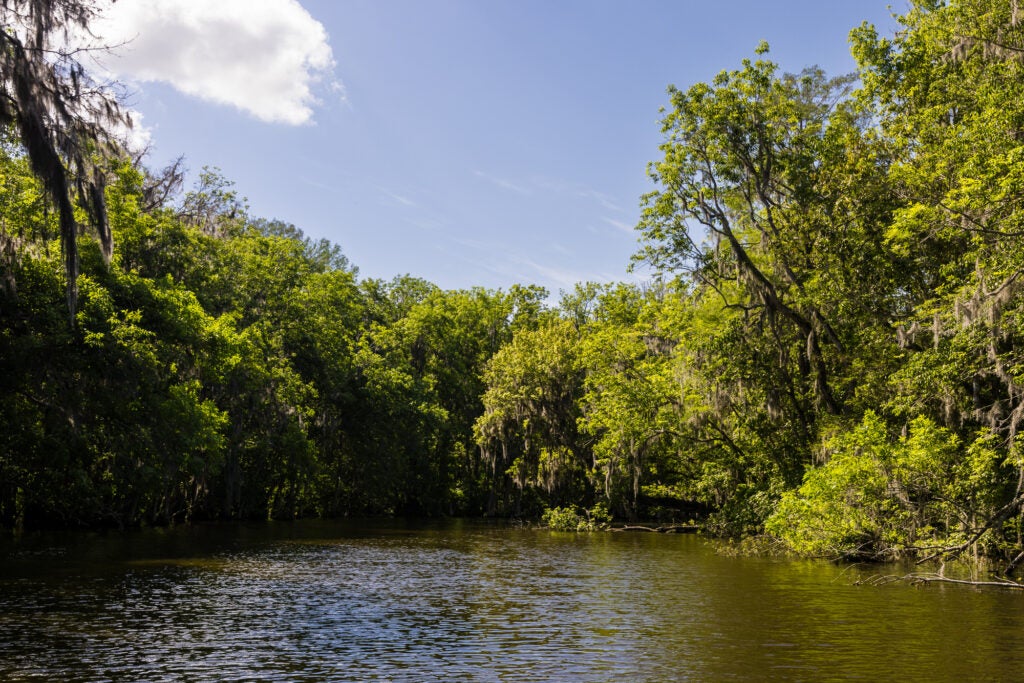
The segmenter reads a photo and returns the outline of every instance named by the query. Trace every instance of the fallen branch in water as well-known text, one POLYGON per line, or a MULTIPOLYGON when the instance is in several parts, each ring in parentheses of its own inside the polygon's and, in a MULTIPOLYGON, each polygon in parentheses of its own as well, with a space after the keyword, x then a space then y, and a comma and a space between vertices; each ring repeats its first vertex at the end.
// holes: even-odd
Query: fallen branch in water
POLYGON ((655 533, 696 533, 700 528, 696 525, 679 524, 672 525, 653 527, 641 525, 627 525, 620 527, 613 527, 612 531, 652 532, 655 533))
POLYGON ((1024 583, 1006 579, 982 580, 957 579, 943 576, 939 574, 915 572, 903 575, 875 575, 855 582, 854 585, 879 586, 899 582, 906 582, 912 585, 934 583, 947 583, 980 587, 995 587, 1014 590, 1024 590, 1024 583))

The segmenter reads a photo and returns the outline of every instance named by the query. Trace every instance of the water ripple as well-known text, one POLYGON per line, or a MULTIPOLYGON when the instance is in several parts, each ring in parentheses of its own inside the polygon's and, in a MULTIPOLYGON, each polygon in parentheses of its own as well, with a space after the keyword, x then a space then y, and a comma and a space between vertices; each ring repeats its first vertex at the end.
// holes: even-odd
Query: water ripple
MULTIPOLYGON (((966 604, 977 607, 978 595, 934 592, 922 603, 910 592, 862 591, 828 582, 839 571, 826 565, 808 572, 795 565, 719 558, 696 538, 614 534, 578 535, 466 525, 407 528, 318 525, 247 531, 245 543, 229 528, 197 540, 188 529, 152 538, 140 535, 133 546, 70 547, 8 554, 0 573, 0 678, 7 680, 121 681, 234 680, 354 680, 605 681, 829 678, 841 673, 856 679, 864 649, 879 646, 879 626, 864 619, 864 599, 883 595, 877 606, 883 616, 914 606, 927 617, 970 595, 966 604), (203 555, 182 554, 191 547, 208 548, 203 555)), ((954 673, 948 662, 904 647, 903 668, 954 673)), ((889 622, 888 647, 913 637, 889 622)), ((1000 614, 1020 633, 1020 611, 1000 614)), ((930 633, 939 642, 953 635, 930 633)))

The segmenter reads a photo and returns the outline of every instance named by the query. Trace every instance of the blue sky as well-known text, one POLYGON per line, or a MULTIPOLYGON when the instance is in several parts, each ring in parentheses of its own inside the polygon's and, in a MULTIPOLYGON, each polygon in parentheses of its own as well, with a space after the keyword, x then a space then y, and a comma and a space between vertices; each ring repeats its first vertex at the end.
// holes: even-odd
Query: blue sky
MULTIPOLYGON (((702 3, 680 0, 300 0, 263 0, 235 5, 221 0, 222 16, 212 19, 209 32, 192 28, 187 40, 159 27, 165 16, 133 17, 137 64, 110 68, 124 73, 153 146, 150 162, 154 168, 183 153, 193 176, 205 165, 218 167, 248 199, 252 215, 293 222, 309 235, 338 243, 364 276, 388 279, 407 272, 448 288, 507 288, 515 282, 541 284, 555 294, 581 280, 611 281, 645 277, 625 272, 637 244, 634 232, 641 194, 653 189, 644 169, 658 157, 660 111, 668 83, 684 88, 740 64, 763 38, 772 45, 769 57, 791 72, 816 63, 835 75, 853 70, 847 42, 849 30, 863 21, 874 23, 884 35, 895 30, 887 1, 800 0, 702 3), (216 41, 201 67, 179 68, 177 79, 162 72, 193 42, 216 41), (290 11, 292 44, 275 36, 274 22, 285 18, 290 11), (283 110, 284 89, 304 87, 308 76, 309 94, 291 93, 298 106, 283 110), (233 28, 259 11, 266 11, 265 26, 233 28), (210 78, 207 91, 181 92, 202 75, 210 78), (141 65, 151 34, 164 37, 152 49, 145 70, 141 65), (213 102, 216 89, 238 91, 224 103, 213 102), (286 60, 304 49, 312 51, 300 64, 286 60)), ((151 7, 196 2, 192 0, 148 0, 151 7)))

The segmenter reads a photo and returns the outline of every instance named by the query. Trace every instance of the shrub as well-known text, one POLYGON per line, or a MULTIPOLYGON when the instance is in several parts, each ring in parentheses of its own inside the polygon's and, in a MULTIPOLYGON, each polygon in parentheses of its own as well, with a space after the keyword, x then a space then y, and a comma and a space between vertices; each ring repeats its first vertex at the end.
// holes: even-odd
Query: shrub
POLYGON ((606 504, 599 503, 588 510, 581 512, 575 506, 558 507, 545 510, 542 516, 542 523, 550 529, 558 531, 573 531, 578 532, 593 531, 608 528, 612 519, 606 504))

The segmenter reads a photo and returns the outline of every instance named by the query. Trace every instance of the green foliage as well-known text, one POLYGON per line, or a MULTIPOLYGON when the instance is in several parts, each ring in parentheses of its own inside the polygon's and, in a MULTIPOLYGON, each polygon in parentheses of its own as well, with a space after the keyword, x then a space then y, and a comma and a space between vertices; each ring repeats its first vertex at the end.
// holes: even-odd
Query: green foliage
POLYGON ((13 235, 17 257, 4 261, 7 286, 0 294, 0 333, 4 427, 0 441, 0 523, 15 525, 123 525, 185 521, 198 517, 280 517, 352 511, 338 501, 339 475, 350 458, 371 461, 371 452, 358 452, 353 437, 363 426, 349 414, 361 384, 354 358, 359 337, 365 332, 367 306, 340 251, 284 229, 248 225, 228 182, 206 173, 203 187, 186 197, 186 206, 202 208, 206 221, 192 226, 168 206, 143 206, 148 175, 127 165, 119 168, 107 190, 109 214, 120 247, 109 271, 95 246, 81 244, 83 274, 76 283, 81 295, 74 332, 61 323, 59 263, 50 254, 44 229, 30 224, 38 218, 36 184, 20 156, 0 158, 5 180, 0 197, 7 225, 21 225, 13 235))
POLYGON ((649 169, 656 188, 642 199, 640 261, 653 265, 658 279, 644 286, 580 283, 552 309, 543 287, 446 291, 413 276, 363 281, 338 247, 285 222, 250 217, 246 203, 217 169, 204 169, 196 186, 175 202, 179 163, 156 175, 126 161, 104 171, 105 206, 118 248, 108 269, 96 243, 75 239, 46 207, 54 192, 10 133, 0 143, 0 519, 4 526, 165 524, 202 518, 289 518, 312 514, 470 514, 542 516, 552 529, 601 529, 612 518, 701 519, 710 533, 737 536, 770 532, 801 554, 882 558, 911 554, 950 557, 969 551, 1024 561, 1024 353, 1024 146, 1024 22, 1010 3, 988 0, 912 3, 895 37, 881 37, 866 24, 850 34, 858 73, 834 79, 816 69, 784 75, 759 45, 754 59, 685 90, 670 87, 659 159, 649 169), (67 281, 57 236, 81 257, 81 276, 67 281), (73 327, 63 320, 64 296, 81 293, 73 327))
POLYGON ((583 532, 589 532, 606 529, 610 526, 612 518, 606 506, 600 503, 587 510, 581 511, 575 506, 558 507, 546 509, 541 516, 541 521, 543 525, 554 531, 583 532))
POLYGON ((634 520, 644 515, 644 487, 670 487, 678 483, 687 467, 679 456, 679 418, 682 407, 673 356, 679 337, 664 318, 665 309, 680 303, 671 291, 658 288, 642 292, 635 288, 621 285, 607 288, 597 297, 593 320, 586 328, 580 342, 581 362, 586 369, 579 429, 593 440, 592 482, 616 512, 634 520))
POLYGON ((584 522, 583 518, 580 516, 575 507, 558 507, 545 510, 541 518, 543 524, 549 528, 556 531, 577 531, 578 526, 584 522))
POLYGON ((578 399, 582 377, 579 361, 578 335, 575 326, 564 320, 550 319, 534 327, 519 327, 509 343, 498 350, 485 365, 483 376, 487 388, 483 396, 484 411, 475 424, 476 437, 498 485, 514 484, 514 491, 505 490, 505 496, 494 503, 519 515, 526 511, 524 493, 540 497, 553 504, 573 501, 586 494, 585 472, 589 455, 577 435, 578 399))
MULTIPOLYGON (((8 136, 13 133, 49 203, 56 209, 64 268, 66 300, 70 323, 74 325, 78 294, 80 227, 85 217, 98 234, 104 261, 110 261, 112 238, 105 201, 106 163, 123 155, 121 146, 110 132, 110 127, 131 123, 129 115, 121 109, 120 100, 112 86, 96 81, 78 58, 79 54, 90 50, 81 46, 97 10, 95 0, 65 0, 42 2, 6 2, 0 5, 0 129, 4 148, 11 149, 8 136)), ((15 230, 20 233, 27 227, 23 224, 15 230)))
POLYGON ((887 467, 903 464, 889 440, 883 422, 872 413, 868 413, 860 427, 842 435, 828 445, 832 455, 826 465, 808 471, 800 488, 784 494, 775 513, 766 523, 766 531, 777 535, 799 552, 815 555, 839 556, 860 554, 877 544, 895 545, 907 539, 892 538, 891 533, 903 528, 887 492, 887 467))
POLYGON ((993 503, 998 499, 1000 459, 992 433, 983 431, 965 448, 956 435, 922 416, 911 421, 906 437, 892 438, 881 418, 869 411, 858 427, 838 435, 825 445, 830 458, 826 464, 808 471, 800 488, 784 494, 774 514, 766 522, 766 530, 787 542, 793 549, 805 554, 835 557, 892 557, 926 547, 959 542, 977 526, 977 520, 993 513, 993 503))

